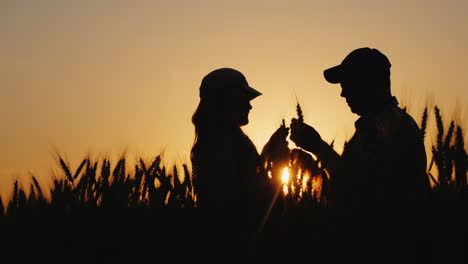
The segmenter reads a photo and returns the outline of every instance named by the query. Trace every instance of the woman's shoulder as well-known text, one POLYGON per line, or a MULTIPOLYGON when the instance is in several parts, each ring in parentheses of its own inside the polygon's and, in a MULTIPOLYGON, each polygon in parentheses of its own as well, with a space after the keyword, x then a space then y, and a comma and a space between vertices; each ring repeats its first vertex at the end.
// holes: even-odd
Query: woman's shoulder
POLYGON ((241 155, 244 155, 252 157, 252 156, 259 157, 259 154, 256 148, 256 147, 252 141, 247 135, 243 134, 244 135, 240 135, 239 139, 239 143, 237 147, 238 147, 241 155))

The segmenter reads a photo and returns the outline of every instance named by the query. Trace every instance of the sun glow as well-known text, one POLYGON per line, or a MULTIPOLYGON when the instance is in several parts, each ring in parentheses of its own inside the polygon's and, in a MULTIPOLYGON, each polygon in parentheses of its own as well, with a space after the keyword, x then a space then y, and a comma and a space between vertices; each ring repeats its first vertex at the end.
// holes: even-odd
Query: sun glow
POLYGON ((289 181, 290 176, 289 171, 289 169, 288 168, 284 168, 282 173, 281 180, 283 184, 287 184, 289 181))
POLYGON ((317 198, 318 201, 320 201, 322 188, 322 178, 318 176, 313 176, 311 182, 313 195, 317 198))

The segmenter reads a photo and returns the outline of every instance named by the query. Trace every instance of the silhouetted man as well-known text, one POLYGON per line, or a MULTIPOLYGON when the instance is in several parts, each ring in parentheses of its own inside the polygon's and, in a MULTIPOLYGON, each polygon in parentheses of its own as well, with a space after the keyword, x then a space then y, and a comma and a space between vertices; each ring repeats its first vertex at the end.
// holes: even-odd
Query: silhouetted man
POLYGON ((410 227, 416 212, 424 200, 426 190, 430 187, 426 173, 426 155, 423 140, 418 127, 412 117, 399 107, 397 99, 391 94, 390 83, 390 63, 387 57, 376 49, 361 48, 353 51, 339 65, 323 71, 326 81, 336 84, 340 82, 342 90, 341 95, 345 99, 352 112, 361 117, 355 122, 356 133, 345 145, 342 155, 337 154, 320 136, 315 129, 293 118, 291 126, 291 138, 298 146, 317 155, 332 176, 332 204, 352 223, 347 229, 359 228, 354 224, 361 224, 366 231, 364 235, 389 237, 391 233, 399 232, 406 227, 410 227), (376 226, 376 233, 372 233, 371 226, 376 226))

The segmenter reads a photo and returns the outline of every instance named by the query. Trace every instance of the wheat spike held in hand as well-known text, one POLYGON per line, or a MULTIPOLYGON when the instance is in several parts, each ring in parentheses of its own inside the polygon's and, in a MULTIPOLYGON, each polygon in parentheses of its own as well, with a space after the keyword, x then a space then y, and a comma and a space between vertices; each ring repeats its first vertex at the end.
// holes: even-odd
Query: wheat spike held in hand
POLYGON ((296 110, 298 117, 298 119, 299 123, 303 123, 304 122, 304 118, 302 109, 298 101, 297 103, 296 110))

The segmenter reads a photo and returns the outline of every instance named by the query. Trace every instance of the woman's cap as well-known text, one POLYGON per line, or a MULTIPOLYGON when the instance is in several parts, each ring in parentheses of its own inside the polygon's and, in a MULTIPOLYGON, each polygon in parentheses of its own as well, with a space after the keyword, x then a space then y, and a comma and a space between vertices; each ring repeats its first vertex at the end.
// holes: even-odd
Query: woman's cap
POLYGON ((365 47, 366 48, 360 48, 353 51, 348 55, 345 58, 340 65, 335 66, 324 71, 324 76, 327 81, 335 84, 340 83, 346 78, 358 75, 366 77, 376 76, 389 77, 391 64, 387 57, 377 49, 365 47))
POLYGON ((211 72, 203 78, 200 88, 200 98, 205 98, 219 95, 224 94, 230 90, 230 92, 244 92, 248 94, 249 100, 251 100, 263 94, 251 87, 249 85, 244 75, 240 72, 234 69, 230 68, 221 68, 215 70, 211 72))

